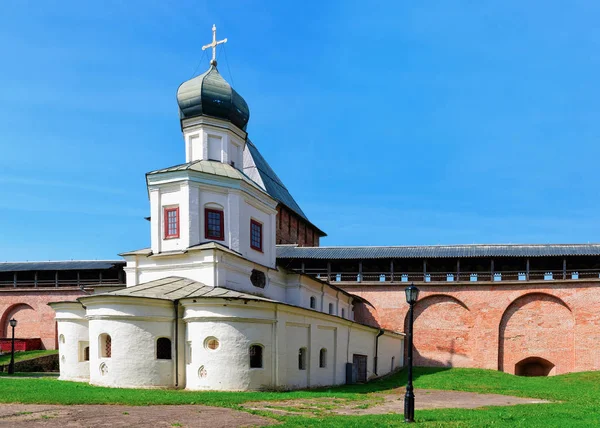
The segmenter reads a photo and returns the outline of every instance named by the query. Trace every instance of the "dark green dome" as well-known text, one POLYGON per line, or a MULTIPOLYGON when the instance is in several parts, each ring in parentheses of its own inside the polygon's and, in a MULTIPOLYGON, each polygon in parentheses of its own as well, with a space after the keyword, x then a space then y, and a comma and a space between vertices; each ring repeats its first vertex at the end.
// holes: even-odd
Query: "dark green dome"
POLYGON ((181 120, 199 116, 210 116, 222 119, 228 120, 239 128, 245 131, 249 118, 249 108, 245 101, 225 80, 219 73, 215 65, 211 65, 210 69, 206 72, 187 81, 180 85, 177 92, 177 99, 179 107, 181 120))

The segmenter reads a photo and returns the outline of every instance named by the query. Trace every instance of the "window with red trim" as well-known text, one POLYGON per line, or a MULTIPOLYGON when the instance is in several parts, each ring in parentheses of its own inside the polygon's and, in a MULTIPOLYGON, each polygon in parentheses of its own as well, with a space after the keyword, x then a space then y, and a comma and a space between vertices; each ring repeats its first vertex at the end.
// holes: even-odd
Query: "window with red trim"
POLYGON ((164 208, 164 233, 165 239, 174 238, 179 238, 180 231, 179 226, 179 207, 174 207, 172 208, 164 208))
POLYGON ((206 239, 224 240, 224 215, 223 211, 211 209, 206 208, 205 211, 205 235, 206 239))
POLYGON ((251 220, 250 231, 251 239, 250 244, 251 248, 258 251, 262 251, 262 224, 254 220, 251 220))

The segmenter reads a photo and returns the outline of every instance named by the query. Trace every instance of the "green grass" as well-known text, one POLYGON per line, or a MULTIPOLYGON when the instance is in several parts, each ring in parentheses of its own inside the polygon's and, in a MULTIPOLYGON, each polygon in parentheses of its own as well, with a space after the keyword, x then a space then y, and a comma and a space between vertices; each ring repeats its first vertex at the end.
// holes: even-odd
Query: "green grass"
MULTIPOLYGON (((600 426, 600 372, 588 372, 543 378, 524 378, 493 371, 473 369, 445 369, 416 368, 415 373, 416 402, 419 400, 419 389, 437 389, 491 393, 546 399, 554 402, 547 404, 538 404, 476 409, 459 409, 417 410, 415 416, 420 425, 429 427, 482 426, 568 427, 575 426, 600 426)), ((171 404, 197 404, 236 408, 244 402, 326 397, 355 402, 362 407, 368 393, 381 392, 404 385, 406 380, 405 373, 399 373, 388 378, 367 384, 306 391, 282 392, 196 392, 165 390, 138 390, 101 388, 82 383, 66 382, 46 378, 32 379, 20 379, 0 378, 0 403, 15 402, 49 404, 113 404, 136 405, 171 404)), ((272 415, 268 412, 260 411, 255 413, 274 417, 282 422, 282 426, 323 427, 379 427, 402 425, 402 415, 343 416, 320 414, 316 417, 272 415)))
MULTIPOLYGON (((58 350, 37 350, 35 351, 29 351, 15 352, 15 362, 23 361, 58 353, 58 350)), ((6 365, 10 363, 10 359, 11 355, 9 353, 4 355, 0 356, 0 365, 6 365)))

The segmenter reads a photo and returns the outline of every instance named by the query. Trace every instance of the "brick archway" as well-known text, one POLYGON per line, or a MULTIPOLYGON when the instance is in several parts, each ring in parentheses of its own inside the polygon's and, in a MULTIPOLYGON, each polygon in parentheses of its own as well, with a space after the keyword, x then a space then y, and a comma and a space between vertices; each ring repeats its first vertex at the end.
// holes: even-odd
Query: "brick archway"
POLYGON ((521 296, 512 302, 503 313, 499 327, 498 358, 498 370, 513 374, 524 370, 524 364, 535 360, 545 362, 539 366, 551 367, 547 374, 559 374, 573 371, 573 351, 574 347, 573 330, 575 323, 573 314, 570 308, 564 301, 557 297, 546 293, 533 293, 521 296))
POLYGON ((16 337, 21 338, 40 338, 40 322, 38 314, 33 307, 25 303, 19 303, 11 306, 6 309, 0 318, 0 335, 4 338, 8 338, 11 333, 9 323, 10 319, 15 318, 18 322, 15 332, 16 337))
MULTIPOLYGON (((415 305, 414 322, 414 346, 413 351, 414 365, 419 366, 460 367, 469 367, 473 365, 470 354, 470 332, 472 325, 472 315, 467 305, 457 298, 443 294, 434 294, 419 300, 415 305)), ((406 332, 407 316, 404 323, 406 332)))

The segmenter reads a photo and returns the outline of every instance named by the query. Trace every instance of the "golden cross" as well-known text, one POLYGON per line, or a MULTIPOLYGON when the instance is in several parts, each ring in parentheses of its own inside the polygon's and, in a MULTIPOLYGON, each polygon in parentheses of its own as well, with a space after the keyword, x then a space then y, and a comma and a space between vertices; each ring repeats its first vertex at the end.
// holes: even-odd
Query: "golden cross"
POLYGON ((213 36, 213 38, 212 43, 203 46, 202 49, 203 51, 209 48, 212 48, 212 59, 210 63, 211 65, 216 66, 217 63, 216 58, 216 49, 217 45, 222 44, 227 42, 227 38, 224 39, 219 41, 216 40, 216 25, 213 24, 212 30, 213 36))

